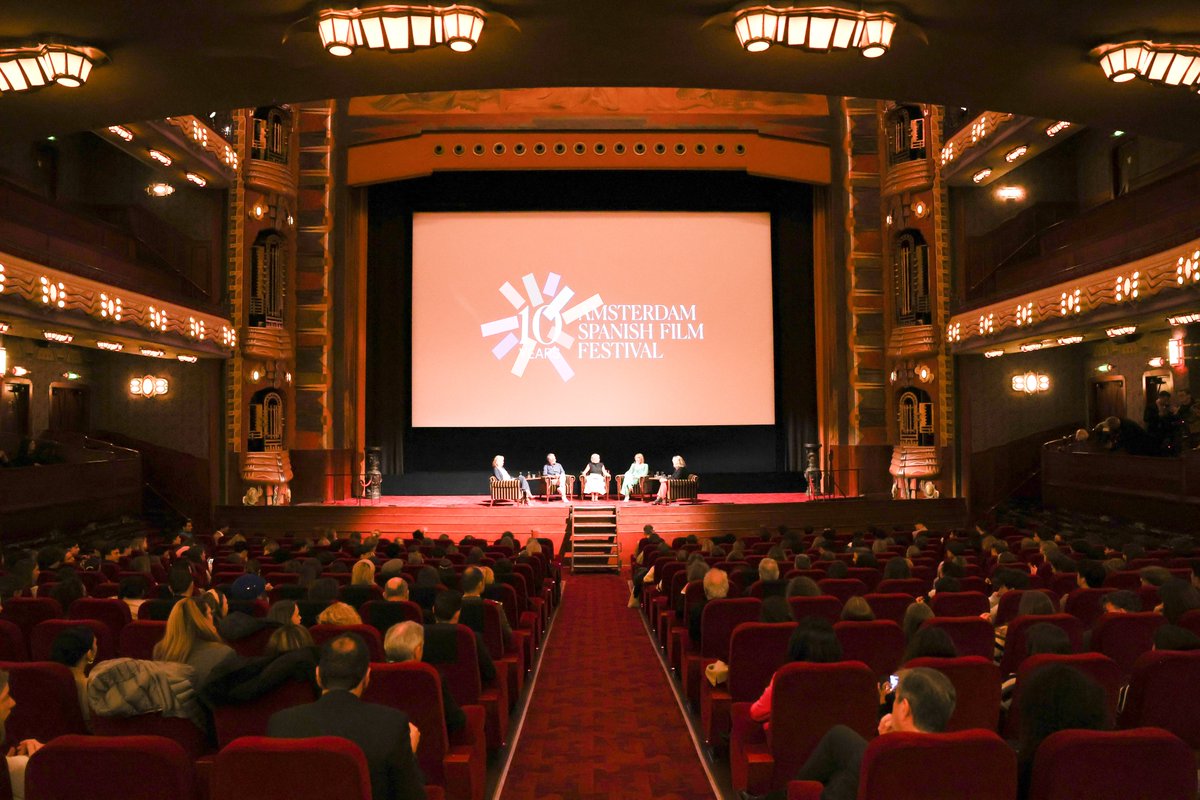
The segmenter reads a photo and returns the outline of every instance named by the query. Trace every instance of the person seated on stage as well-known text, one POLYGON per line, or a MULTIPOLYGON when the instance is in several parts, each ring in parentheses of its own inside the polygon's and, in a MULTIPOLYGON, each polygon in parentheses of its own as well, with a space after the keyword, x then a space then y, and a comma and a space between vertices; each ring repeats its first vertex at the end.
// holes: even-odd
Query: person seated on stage
MULTIPOLYGON (((493 469, 493 474, 496 479, 505 481, 513 479, 504 466, 505 458, 501 455, 496 455, 492 461, 493 469)), ((532 495, 527 480, 524 476, 518 476, 519 485, 521 492, 521 504, 528 504, 532 495)))
MULTIPOLYGON (((881 719, 878 728, 880 736, 895 732, 936 733, 944 731, 956 705, 956 694, 953 684, 941 672, 928 668, 901 670, 892 712, 881 719)), ((853 800, 857 796, 861 762, 867 747, 867 740, 845 725, 837 725, 826 733, 796 776, 797 780, 820 781, 824 786, 821 796, 823 800, 853 800)))
POLYGON ((639 484, 642 478, 648 476, 649 468, 645 461, 643 454, 639 453, 634 455, 634 460, 624 475, 621 490, 623 497, 623 501, 628 502, 632 492, 639 484))
MULTIPOLYGON (((424 650, 425 630, 421 624, 411 621, 402 621, 388 629, 384 638, 384 649, 388 663, 421 662, 424 650)), ((445 723, 448 734, 455 734, 466 726, 466 715, 450 693, 448 681, 441 681, 441 694, 445 723)))
POLYGON ((557 463, 556 456, 554 453, 547 453, 547 462, 543 467, 543 478, 550 484, 557 483, 558 488, 562 498, 566 503, 570 503, 567 490, 567 483, 565 470, 561 464, 557 463))
MULTIPOLYGON (((677 480, 687 479, 691 475, 682 456, 676 454, 672 459, 674 470, 668 479, 677 480)), ((666 480, 661 480, 654 504, 667 504, 667 496, 668 484, 666 480)))
POLYGON ((585 482, 581 494, 584 495, 591 495, 593 501, 598 500, 598 494, 607 494, 606 481, 611 475, 600 459, 599 453, 592 453, 590 460, 581 473, 581 479, 585 482))

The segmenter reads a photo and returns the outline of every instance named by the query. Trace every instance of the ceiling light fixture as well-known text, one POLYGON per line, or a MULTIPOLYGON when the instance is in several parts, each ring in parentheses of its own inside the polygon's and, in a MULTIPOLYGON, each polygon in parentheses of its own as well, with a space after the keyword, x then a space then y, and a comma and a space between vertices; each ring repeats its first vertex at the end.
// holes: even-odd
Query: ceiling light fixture
POLYGON ((146 187, 147 194, 151 196, 160 198, 169 196, 175 192, 174 187, 169 184, 162 182, 155 182, 146 187))
POLYGON ((181 362, 188 363, 197 363, 198 359, 195 355, 177 355, 177 360, 181 362))
POLYGON ((165 166, 171 166, 173 159, 168 155, 156 149, 148 149, 148 155, 154 160, 165 166))
POLYGON ((46 340, 58 343, 68 344, 73 341, 73 335, 68 333, 49 331, 43 331, 43 336, 46 340))
POLYGON ((332 55, 342 57, 351 55, 358 47, 399 52, 445 44, 458 53, 472 51, 479 41, 487 16, 481 9, 470 6, 458 5, 442 7, 399 5, 383 5, 368 8, 324 9, 319 12, 317 26, 323 47, 332 55))
POLYGON ((1068 121, 1059 121, 1045 128, 1045 134, 1049 137, 1053 138, 1059 133, 1071 127, 1072 123, 1068 121))
POLYGON ((866 58, 879 58, 888 52, 898 17, 889 13, 873 13, 823 6, 778 8, 759 6, 740 10, 734 15, 734 30, 741 45, 749 52, 761 52, 776 44, 799 48, 815 52, 826 52, 856 48, 866 58))
POLYGON ((204 188, 207 184, 207 180, 198 174, 189 171, 186 175, 187 180, 199 187, 204 188))
POLYGON ((977 184, 982 182, 992 174, 993 170, 990 168, 984 168, 975 173, 972 177, 972 181, 977 184))
POLYGON ((80 87, 86 82, 94 66, 107 58, 102 52, 93 48, 53 43, 0 50, 0 93, 9 91, 20 92, 44 87, 52 84, 72 88, 80 87))
POLYGON ((101 341, 97 341, 96 345, 100 349, 112 352, 121 352, 124 348, 123 344, 115 342, 101 341))
POLYGON ((1080 343, 1083 341, 1084 337, 1080 335, 1072 335, 1074 336, 1061 337, 1057 340, 1059 345, 1068 345, 1080 343))
POLYGON ((160 349, 146 348, 140 348, 140 354, 146 356, 160 358, 165 356, 165 351, 160 349))
POLYGON ((1043 349, 1045 345, 1040 342, 1033 342, 1020 345, 1020 350, 1023 352, 1031 352, 1043 349))
POLYGON ((1014 162, 1026 154, 1028 149, 1026 145, 1019 145, 1008 152, 1005 156, 1005 160, 1010 163, 1014 162))
POLYGON ((1111 328, 1106 330, 1106 335, 1111 338, 1113 338, 1130 335, 1136 332, 1136 326, 1123 326, 1121 327, 1111 328))
POLYGON ((1160 85, 1195 88, 1200 80, 1200 45, 1162 44, 1146 41, 1132 41, 1118 44, 1103 45, 1091 52, 1107 78, 1114 83, 1123 83, 1138 78, 1160 85))
POLYGON ((135 135, 126 127, 119 125, 108 126, 108 131, 127 142, 131 142, 135 135))
POLYGON ((989 350, 984 353, 985 357, 991 359, 1000 357, 1004 355, 1006 351, 1000 350, 989 350))
POLYGON ((1168 317, 1167 320, 1168 324, 1174 326, 1180 326, 1192 324, 1200 321, 1200 313, 1193 313, 1184 315, 1168 317))

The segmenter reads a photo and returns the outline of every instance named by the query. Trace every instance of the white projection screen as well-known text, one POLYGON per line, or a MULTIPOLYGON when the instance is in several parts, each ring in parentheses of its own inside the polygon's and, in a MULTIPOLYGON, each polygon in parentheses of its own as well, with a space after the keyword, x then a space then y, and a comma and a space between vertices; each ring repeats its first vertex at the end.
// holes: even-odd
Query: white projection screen
POLYGON ((774 425, 773 319, 770 220, 768 213, 651 212, 414 213, 412 267, 412 426, 417 427, 490 427, 774 425))

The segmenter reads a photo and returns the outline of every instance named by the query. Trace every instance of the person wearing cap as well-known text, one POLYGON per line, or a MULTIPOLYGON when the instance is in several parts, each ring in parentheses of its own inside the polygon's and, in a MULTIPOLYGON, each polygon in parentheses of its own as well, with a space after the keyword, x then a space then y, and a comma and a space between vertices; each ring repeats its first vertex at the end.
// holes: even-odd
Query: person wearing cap
POLYGON ((265 580, 259 575, 255 574, 243 574, 236 579, 231 586, 228 598, 237 601, 253 601, 264 597, 268 589, 265 580))

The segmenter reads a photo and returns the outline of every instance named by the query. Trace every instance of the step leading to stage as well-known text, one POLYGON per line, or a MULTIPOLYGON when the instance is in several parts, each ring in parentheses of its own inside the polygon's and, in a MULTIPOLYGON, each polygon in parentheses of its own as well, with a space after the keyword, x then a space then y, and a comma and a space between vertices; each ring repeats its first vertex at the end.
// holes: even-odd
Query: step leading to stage
POLYGON ((572 506, 568 519, 568 532, 571 542, 571 572, 619 571, 621 567, 620 556, 620 544, 617 532, 617 506, 572 506))

